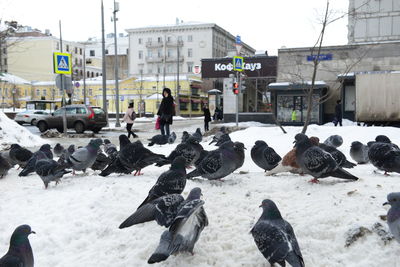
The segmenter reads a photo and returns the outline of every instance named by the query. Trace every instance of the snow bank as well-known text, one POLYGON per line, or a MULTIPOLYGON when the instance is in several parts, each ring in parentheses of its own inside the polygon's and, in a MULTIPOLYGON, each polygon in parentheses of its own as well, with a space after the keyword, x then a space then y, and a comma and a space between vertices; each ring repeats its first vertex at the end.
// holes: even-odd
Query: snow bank
POLYGON ((18 124, 13 120, 9 119, 3 112, 0 112, 0 149, 6 149, 10 144, 17 143, 25 147, 31 147, 41 145, 48 142, 37 136, 33 134, 28 130, 22 126, 18 124))
MULTIPOLYGON (((293 147, 293 136, 301 131, 301 127, 285 127, 289 134, 283 134, 278 127, 251 127, 231 134, 232 140, 244 142, 247 148, 245 164, 242 168, 222 181, 192 180, 187 182, 184 197, 195 186, 202 187, 205 203, 205 209, 209 218, 209 226, 204 229, 194 250, 195 255, 185 254, 173 256, 159 266, 270 266, 258 250, 249 231, 261 214, 260 204, 263 199, 269 198, 275 201, 285 219, 291 223, 296 234, 307 266, 330 267, 398 266, 399 244, 393 241, 386 245, 375 233, 368 234, 346 247, 346 233, 359 226, 370 228, 376 221, 386 225, 378 216, 387 213, 387 208, 382 206, 388 192, 399 191, 400 174, 393 174, 388 177, 373 173, 374 168, 370 165, 357 166, 349 171, 361 178, 355 183, 333 178, 321 179, 320 185, 306 182, 312 177, 293 175, 287 173, 268 178, 250 159, 250 150, 256 140, 263 139, 281 155, 293 147), (240 170, 248 173, 239 175, 240 170)), ((19 179, 16 169, 10 170, 10 175, 0 181, 0 217, 0 254, 7 252, 10 235, 17 225, 27 223, 38 233, 30 237, 37 266, 146 266, 148 259, 158 244, 160 236, 164 229, 153 222, 135 226, 122 230, 118 229, 119 224, 131 214, 143 200, 159 175, 169 167, 150 167, 144 169, 144 176, 136 177, 129 175, 113 175, 103 178, 92 172, 88 175, 67 176, 56 188, 53 184, 45 191, 40 178, 35 175, 19 179)), ((366 143, 379 134, 386 134, 394 142, 400 144, 400 129, 388 127, 360 127, 354 126, 340 127, 318 126, 312 125, 306 134, 319 136, 322 141, 333 133, 343 136, 344 143, 339 149, 348 156, 351 142, 357 140, 366 143)), ((154 152, 168 154, 177 144, 151 147, 154 152)), ((208 150, 216 148, 207 144, 206 140, 201 144, 208 150)))

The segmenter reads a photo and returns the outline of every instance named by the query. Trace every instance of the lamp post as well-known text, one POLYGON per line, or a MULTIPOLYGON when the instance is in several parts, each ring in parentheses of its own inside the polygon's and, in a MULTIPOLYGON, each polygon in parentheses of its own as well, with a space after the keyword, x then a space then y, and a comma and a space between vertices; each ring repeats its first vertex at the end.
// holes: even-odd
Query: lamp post
POLYGON ((180 113, 180 108, 179 95, 180 91, 179 80, 179 49, 180 41, 178 37, 176 38, 177 40, 177 87, 176 94, 177 110, 177 114, 179 117, 180 113))
POLYGON ((118 73, 118 60, 117 43, 117 39, 116 20, 117 22, 116 14, 119 10, 119 3, 114 1, 114 9, 113 13, 114 27, 114 47, 115 52, 114 56, 115 60, 115 79, 116 97, 115 101, 116 113, 116 122, 115 126, 120 128, 119 108, 119 87, 118 82, 119 84, 118 73))
POLYGON ((159 79, 159 75, 157 72, 156 77, 156 93, 157 97, 156 108, 157 110, 159 105, 159 100, 158 87, 159 79))

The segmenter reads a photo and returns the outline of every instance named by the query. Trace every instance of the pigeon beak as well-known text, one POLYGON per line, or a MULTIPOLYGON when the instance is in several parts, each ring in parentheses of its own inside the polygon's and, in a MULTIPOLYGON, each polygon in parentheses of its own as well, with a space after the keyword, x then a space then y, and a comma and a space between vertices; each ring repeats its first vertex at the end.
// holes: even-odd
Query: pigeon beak
POLYGON ((36 234, 36 232, 35 231, 31 231, 30 235, 31 234, 36 234))
POLYGON ((212 140, 209 144, 210 145, 214 143, 215 141, 216 140, 212 140))
POLYGON ((383 203, 383 206, 390 204, 388 203, 390 202, 387 202, 383 203))

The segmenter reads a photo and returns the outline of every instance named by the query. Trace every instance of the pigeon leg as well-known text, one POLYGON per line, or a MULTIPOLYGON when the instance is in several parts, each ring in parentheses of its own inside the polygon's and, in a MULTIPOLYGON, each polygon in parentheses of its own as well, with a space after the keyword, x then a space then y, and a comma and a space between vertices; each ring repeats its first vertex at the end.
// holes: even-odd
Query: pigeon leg
POLYGON ((320 182, 319 181, 317 178, 314 178, 312 179, 308 182, 316 184, 320 182))
POLYGON ((141 168, 138 172, 137 176, 143 175, 143 173, 141 173, 141 168))
POLYGON ((194 167, 190 166, 187 166, 186 169, 192 169, 194 167))
POLYGON ((386 176, 390 176, 390 174, 389 174, 385 171, 384 175, 386 176))

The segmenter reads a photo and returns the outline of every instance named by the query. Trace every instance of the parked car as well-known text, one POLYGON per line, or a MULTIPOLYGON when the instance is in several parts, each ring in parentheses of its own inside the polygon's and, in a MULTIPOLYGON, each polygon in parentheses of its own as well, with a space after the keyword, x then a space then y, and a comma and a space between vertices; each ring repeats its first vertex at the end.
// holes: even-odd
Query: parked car
POLYGON ((47 111, 43 110, 26 110, 18 113, 17 113, 14 119, 18 124, 22 125, 26 123, 28 124, 35 125, 36 122, 44 116, 51 114, 47 111))
POLYGON ((66 112, 67 124, 67 129, 74 129, 78 133, 83 133, 87 130, 90 130, 97 134, 103 127, 107 125, 106 116, 104 110, 99 107, 88 106, 81 104, 76 104, 74 105, 68 105, 60 108, 55 111, 51 114, 43 117, 37 121, 36 126, 39 128, 40 132, 44 132, 49 129, 56 129, 60 132, 63 132, 63 117, 64 111, 66 112))

